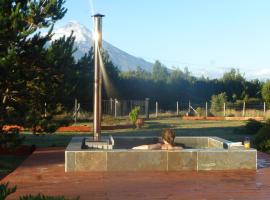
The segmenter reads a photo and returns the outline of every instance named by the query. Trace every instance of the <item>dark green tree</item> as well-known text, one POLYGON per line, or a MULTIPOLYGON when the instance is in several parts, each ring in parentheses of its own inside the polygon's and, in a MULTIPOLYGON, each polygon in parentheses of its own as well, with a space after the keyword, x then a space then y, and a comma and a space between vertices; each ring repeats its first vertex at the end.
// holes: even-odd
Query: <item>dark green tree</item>
MULTIPOLYGON (((78 99, 84 109, 88 110, 92 110, 93 104, 93 97, 94 75, 94 53, 92 48, 89 52, 79 59, 76 65, 77 71, 77 81, 75 93, 73 97, 78 99)), ((102 70, 103 78, 102 89, 103 87, 103 99, 114 98, 119 97, 121 88, 120 90, 121 81, 119 75, 120 73, 118 69, 110 60, 108 55, 105 51, 102 55, 102 60, 104 65, 104 69, 102 70)))
POLYGON ((29 98, 28 102, 29 106, 27 114, 26 121, 28 125, 33 127, 33 131, 38 126, 42 127, 46 132, 46 128, 49 132, 53 132, 57 128, 56 124, 52 127, 48 129, 48 127, 54 121, 54 116, 61 113, 69 108, 69 102, 75 98, 73 98, 76 87, 77 82, 77 78, 75 62, 73 55, 74 51, 74 39, 71 34, 69 38, 63 37, 55 41, 53 41, 47 49, 43 49, 45 50, 44 57, 40 63, 39 70, 35 71, 35 79, 28 81, 29 89, 29 98))
POLYGON ((104 66, 103 77, 103 99, 106 99, 111 97, 114 98, 119 97, 120 90, 116 89, 120 86, 119 74, 120 72, 118 68, 112 62, 109 57, 108 53, 105 51, 104 53, 103 51, 102 57, 104 66))
POLYGON ((222 90, 226 91, 226 92, 228 96, 228 100, 233 100, 233 95, 237 96, 236 97, 236 99, 243 99, 248 95, 246 89, 247 91, 246 84, 245 86, 246 81, 244 77, 240 74, 239 70, 237 69, 232 68, 229 72, 225 72, 222 77, 221 80, 223 84, 224 89, 222 90))
POLYGON ((223 110, 223 106, 225 102, 226 104, 227 100, 227 96, 225 92, 221 93, 217 95, 213 95, 211 98, 211 112, 219 112, 223 110))
POLYGON ((156 61, 153 66, 152 77, 152 79, 156 82, 161 82, 159 81, 166 82, 168 79, 169 74, 167 68, 164 66, 158 61, 156 61))
POLYGON ((86 110, 92 110, 93 102, 93 91, 94 77, 94 58, 93 49, 90 50, 90 51, 81 58, 78 61, 76 65, 77 65, 77 82, 76 87, 75 94, 72 98, 77 98, 80 103, 81 103, 81 107, 86 110))
POLYGON ((268 81, 263 85, 262 90, 262 96, 264 101, 269 105, 270 105, 270 81, 268 81))
POLYGON ((65 0, 38 0, 34 1, 30 0, 17 1, 11 0, 2 0, 0 3, 0 67, 1 74, 0 79, 0 97, 1 125, 5 123, 19 123, 23 124, 25 121, 25 117, 31 106, 35 109, 35 105, 31 105, 33 94, 39 92, 43 93, 42 88, 46 83, 37 83, 40 82, 38 74, 46 67, 43 62, 46 56, 46 50, 44 47, 51 38, 54 23, 63 17, 67 11, 63 6, 65 0), (41 36, 39 29, 46 28, 49 30, 47 34, 41 36))

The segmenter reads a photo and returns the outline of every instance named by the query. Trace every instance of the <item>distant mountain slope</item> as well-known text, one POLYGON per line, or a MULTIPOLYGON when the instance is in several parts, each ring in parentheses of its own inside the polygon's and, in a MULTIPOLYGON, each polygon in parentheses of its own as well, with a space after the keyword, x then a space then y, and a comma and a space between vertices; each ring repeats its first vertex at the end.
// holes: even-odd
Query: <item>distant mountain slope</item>
MULTIPOLYGON (((54 33, 53 40, 57 39, 65 35, 66 36, 70 36, 70 35, 73 30, 73 34, 75 37, 75 46, 77 50, 74 55, 76 59, 78 59, 84 55, 86 53, 87 53, 93 44, 92 35, 91 31, 82 25, 77 22, 73 21, 64 26, 54 30, 54 33)), ((144 59, 133 56, 121 50, 107 42, 103 40, 103 48, 107 51, 110 58, 113 63, 122 71, 137 70, 135 69, 139 66, 143 69, 147 71, 152 71, 152 68, 153 64, 144 60, 144 59)))

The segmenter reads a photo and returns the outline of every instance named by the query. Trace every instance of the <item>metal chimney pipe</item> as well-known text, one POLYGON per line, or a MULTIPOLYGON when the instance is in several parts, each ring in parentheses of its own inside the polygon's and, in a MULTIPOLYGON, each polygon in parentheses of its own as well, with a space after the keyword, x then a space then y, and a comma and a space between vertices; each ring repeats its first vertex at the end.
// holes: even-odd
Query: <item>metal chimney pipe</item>
POLYGON ((102 93, 101 95, 102 87, 102 80, 101 67, 100 58, 99 58, 102 47, 102 18, 105 16, 101 14, 96 14, 91 17, 94 17, 94 31, 93 35, 94 41, 94 109, 93 107, 94 115, 93 125, 94 135, 94 140, 96 141, 100 140, 101 134, 101 122, 102 110, 101 112, 102 104, 102 93))

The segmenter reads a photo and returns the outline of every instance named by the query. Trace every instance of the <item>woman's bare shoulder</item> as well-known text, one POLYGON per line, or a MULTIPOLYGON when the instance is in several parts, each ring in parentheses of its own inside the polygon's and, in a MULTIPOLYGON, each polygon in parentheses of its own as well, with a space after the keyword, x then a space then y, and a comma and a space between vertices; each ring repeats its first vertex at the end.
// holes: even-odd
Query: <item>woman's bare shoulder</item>
POLYGON ((162 148, 162 144, 158 143, 149 145, 148 146, 150 150, 157 150, 162 148))

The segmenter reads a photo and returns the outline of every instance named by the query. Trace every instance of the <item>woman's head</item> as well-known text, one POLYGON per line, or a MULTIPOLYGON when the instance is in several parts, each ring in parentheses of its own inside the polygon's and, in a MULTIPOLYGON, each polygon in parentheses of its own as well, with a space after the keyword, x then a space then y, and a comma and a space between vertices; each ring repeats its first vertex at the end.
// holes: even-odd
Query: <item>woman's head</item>
POLYGON ((162 139, 168 143, 172 145, 174 145, 175 134, 173 130, 171 129, 164 129, 162 133, 162 139))

